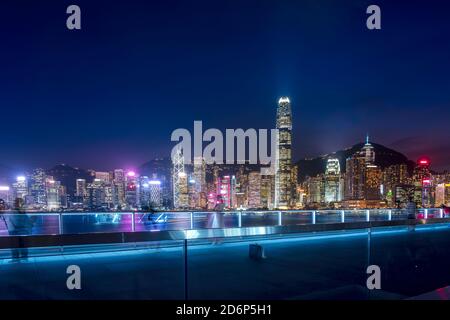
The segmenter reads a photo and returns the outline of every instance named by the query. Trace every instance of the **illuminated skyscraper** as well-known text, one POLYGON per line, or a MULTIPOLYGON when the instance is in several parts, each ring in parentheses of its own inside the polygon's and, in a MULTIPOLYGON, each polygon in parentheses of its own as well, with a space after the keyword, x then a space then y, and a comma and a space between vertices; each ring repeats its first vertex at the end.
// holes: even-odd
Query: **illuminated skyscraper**
POLYGON ((368 165, 373 165, 375 162, 375 155, 374 148, 370 142, 369 141, 369 135, 366 135, 366 142, 362 149, 362 153, 365 159, 365 164, 368 165))
POLYGON ((61 205, 60 198, 60 192, 61 190, 59 181, 55 181, 52 176, 47 176, 46 181, 46 193, 47 205, 47 209, 51 211, 60 209, 61 205))
POLYGON ((177 148, 172 158, 173 168, 172 176, 173 190, 173 204, 174 208, 184 208, 188 207, 188 203, 189 199, 188 194, 188 179, 187 175, 185 171, 184 158, 183 154, 180 148, 177 148))
POLYGON ((30 192, 33 199, 33 204, 39 207, 45 206, 47 201, 46 200, 46 193, 45 188, 46 184, 45 179, 46 181, 46 175, 44 170, 42 169, 35 169, 32 174, 30 178, 30 192))
POLYGON ((449 206, 450 206, 450 183, 441 183, 436 186, 436 197, 435 206, 438 207, 442 205, 449 206))
POLYGON ((363 153, 359 152, 350 157, 346 159, 346 164, 345 187, 345 200, 361 200, 365 199, 364 189, 365 177, 365 158, 363 153))
POLYGON ((150 180, 148 176, 140 176, 139 181, 139 206, 142 208, 150 207, 154 206, 151 199, 151 189, 150 180))
POLYGON ((231 181, 230 176, 226 175, 228 176, 222 176, 224 177, 218 179, 217 186, 217 199, 222 199, 224 204, 226 208, 230 208, 231 204, 231 193, 232 195, 231 188, 231 181))
POLYGON ((150 196, 150 203, 152 207, 160 207, 162 204, 162 197, 161 182, 157 180, 151 180, 150 182, 149 180, 150 196))
POLYGON ((125 204, 125 174, 123 169, 116 169, 115 171, 114 169, 113 190, 113 202, 115 207, 120 208, 118 207, 123 207, 125 204))
POLYGON ((381 198, 380 185, 381 187, 382 174, 381 170, 377 166, 373 164, 368 164, 365 169, 365 190, 364 192, 366 200, 380 200, 381 198))
POLYGON ((248 186, 248 207, 251 208, 260 208, 261 206, 261 175, 259 171, 254 171, 249 173, 248 178, 249 183, 248 186))
POLYGON ((274 204, 273 199, 274 201, 274 176, 272 175, 261 175, 261 187, 260 191, 261 203, 261 208, 265 208, 271 210, 273 209, 274 204))
POLYGON ((419 203, 424 207, 428 207, 432 206, 434 200, 432 197, 432 188, 433 184, 432 177, 430 170, 430 160, 427 158, 420 158, 417 162, 417 164, 414 170, 413 179, 415 187, 415 201, 419 203))
POLYGON ((14 199, 19 198, 25 200, 28 194, 28 181, 25 176, 18 176, 15 183, 13 183, 13 193, 14 199))
POLYGON ((325 202, 327 203, 341 201, 340 194, 341 196, 340 187, 340 166, 338 158, 331 158, 327 160, 327 164, 325 174, 325 202))
POLYGON ((292 162, 291 148, 292 140, 292 117, 290 100, 286 97, 281 97, 278 102, 276 125, 278 132, 277 142, 276 159, 275 186, 275 208, 286 209, 290 207, 292 194, 292 176, 291 172, 292 162))
POLYGON ((194 183, 193 188, 194 188, 194 192, 191 207, 202 208, 206 207, 206 163, 202 157, 195 157, 194 159, 192 181, 194 183))
POLYGON ((87 193, 86 186, 86 180, 84 179, 77 179, 76 182, 76 196, 82 198, 86 197, 87 193))
POLYGON ((95 174, 95 178, 98 179, 102 180, 103 182, 110 183, 111 181, 111 176, 109 172, 100 172, 96 171, 95 174))
MULTIPOLYGON (((0 185, 0 200, 4 201, 3 206, 11 206, 13 202, 11 191, 10 187, 6 185, 0 185)), ((6 207, 2 208, 5 209, 5 208, 6 207)))
POLYGON ((129 171, 126 176, 125 200, 128 207, 133 209, 138 207, 139 203, 139 193, 138 178, 137 174, 133 171, 129 171))

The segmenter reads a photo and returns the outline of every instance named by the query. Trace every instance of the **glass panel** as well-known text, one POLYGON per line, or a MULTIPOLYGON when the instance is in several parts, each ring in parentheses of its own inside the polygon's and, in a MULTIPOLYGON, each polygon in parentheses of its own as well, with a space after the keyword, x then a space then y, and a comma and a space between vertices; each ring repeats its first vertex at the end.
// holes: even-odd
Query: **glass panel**
POLYGON ((341 211, 332 211, 323 210, 319 211, 316 211, 316 224, 323 223, 334 223, 341 222, 341 211))
POLYGON ((4 236, 11 235, 32 235, 59 234, 59 214, 46 214, 28 213, 13 214, 9 213, 0 215, 0 235, 4 236))
POLYGON ((393 211, 389 209, 379 209, 377 210, 370 210, 370 221, 388 221, 390 218, 392 221, 392 213, 393 211))
POLYGON ((88 233, 105 232, 127 232, 132 230, 132 213, 64 213, 62 216, 62 226, 64 234, 88 233))
MULTIPOLYGON (((18 262, 8 259, 0 259, 0 299, 136 299, 184 299, 184 263, 182 242, 176 241, 140 244, 136 249, 127 249, 122 245, 107 245, 102 249, 102 245, 77 247, 53 248, 54 252, 52 256, 32 256, 41 249, 30 249, 29 257, 18 262), (68 290, 66 286, 67 276, 66 270, 69 265, 76 265, 80 267, 82 277, 81 285, 83 290, 68 290), (64 255, 55 253, 63 249, 64 255)), ((50 247, 45 250, 50 251, 50 247)))
POLYGON ((365 210, 345 210, 345 222, 360 222, 367 221, 367 211, 365 210))
POLYGON ((278 225, 278 216, 279 218, 278 212, 251 211, 243 211, 242 214, 242 227, 268 226, 271 226, 278 225))
POLYGON ((313 214, 311 211, 299 211, 297 212, 293 211, 289 211, 291 212, 282 212, 282 225, 287 225, 308 224, 312 224, 313 214))
POLYGON ((425 225, 378 228, 372 229, 371 242, 371 263, 379 266, 381 270, 381 287, 383 292, 394 297, 404 298, 417 296, 449 285, 450 281, 450 247, 447 242, 450 237, 450 224, 437 224, 435 225, 425 225))
POLYGON ((135 213, 135 231, 148 231, 171 230, 185 230, 191 228, 191 212, 158 212, 154 213, 135 213))
POLYGON ((345 231, 299 235, 284 235, 280 237, 249 238, 245 239, 231 238, 220 238, 205 240, 192 240, 188 242, 188 293, 189 299, 340 299, 367 299, 366 278, 368 239, 367 230, 345 231), (257 243, 264 248, 265 258, 260 260, 250 258, 250 246, 257 243))

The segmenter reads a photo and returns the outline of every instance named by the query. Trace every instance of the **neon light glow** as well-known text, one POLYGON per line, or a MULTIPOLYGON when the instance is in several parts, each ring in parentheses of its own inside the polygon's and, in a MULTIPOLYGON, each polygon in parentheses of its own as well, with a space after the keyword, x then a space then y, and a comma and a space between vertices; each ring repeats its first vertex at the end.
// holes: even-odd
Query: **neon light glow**
POLYGON ((126 174, 130 177, 135 177, 136 173, 134 171, 130 171, 126 174))
POLYGON ((10 190, 9 186, 0 186, 0 191, 9 191, 10 190))
POLYGON ((25 176, 18 176, 17 179, 18 182, 22 182, 26 180, 25 176))

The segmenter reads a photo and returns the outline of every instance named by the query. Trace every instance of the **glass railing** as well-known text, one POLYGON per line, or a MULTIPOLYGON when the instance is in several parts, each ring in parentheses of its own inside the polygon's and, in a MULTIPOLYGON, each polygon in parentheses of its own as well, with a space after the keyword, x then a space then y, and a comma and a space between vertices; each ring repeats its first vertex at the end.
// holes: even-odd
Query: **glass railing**
MULTIPOLYGON (((278 211, 236 211, 214 212, 160 212, 152 213, 134 212, 50 213, 0 213, 0 237, 15 234, 32 235, 67 234, 94 233, 119 232, 150 231, 179 230, 214 228, 229 228, 309 224, 345 223, 354 222, 403 220, 408 218, 406 211, 401 209, 373 209, 369 210, 300 210, 278 211)), ((416 215, 418 219, 444 218, 443 209, 437 208, 419 209, 416 215)))
MULTIPOLYGON (((193 235, 191 230, 185 232, 186 238, 182 240, 133 242, 103 245, 99 244, 37 248, 28 248, 26 252, 7 249, 0 250, 0 299, 230 299, 234 300, 281 299, 407 299, 446 286, 450 283, 450 224, 446 221, 434 223, 383 227, 375 227, 351 230, 344 227, 335 230, 315 232, 274 233, 263 236, 235 236, 224 229, 216 229, 216 233, 198 229, 199 233, 193 235), (68 275, 65 270, 71 265, 79 266, 81 273, 81 290, 69 290, 66 286, 68 275), (381 274, 381 289, 369 290, 367 286, 367 266, 379 266, 381 274), (12 259, 15 253, 20 259, 12 259)), ((366 211, 351 217, 364 218, 366 211)), ((267 217, 271 223, 274 217, 267 217)), ((262 229, 254 226, 255 231, 262 229)))

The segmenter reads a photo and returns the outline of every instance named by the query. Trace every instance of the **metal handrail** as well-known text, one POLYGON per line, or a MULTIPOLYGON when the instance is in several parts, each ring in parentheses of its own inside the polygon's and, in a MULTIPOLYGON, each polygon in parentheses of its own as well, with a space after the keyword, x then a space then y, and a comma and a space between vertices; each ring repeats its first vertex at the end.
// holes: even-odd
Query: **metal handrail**
POLYGON ((75 234, 43 235, 8 236, 0 237, 0 249, 5 249, 25 247, 57 247, 81 245, 104 244, 117 244, 162 241, 206 240, 214 238, 232 238, 239 239, 252 237, 273 236, 278 236, 322 232, 367 229, 386 227, 393 227, 423 225, 450 224, 450 218, 432 218, 430 219, 419 219, 384 221, 371 221, 317 224, 290 225, 278 226, 202 229, 177 230, 153 232, 144 231, 126 232, 93 233, 75 234))

